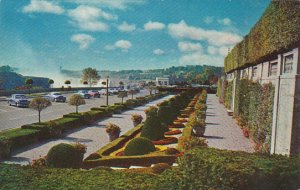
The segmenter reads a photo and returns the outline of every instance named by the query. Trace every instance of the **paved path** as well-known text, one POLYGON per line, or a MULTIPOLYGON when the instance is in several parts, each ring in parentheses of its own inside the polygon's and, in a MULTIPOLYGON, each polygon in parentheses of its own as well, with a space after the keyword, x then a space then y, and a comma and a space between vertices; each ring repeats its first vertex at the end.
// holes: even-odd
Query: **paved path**
POLYGON ((207 105, 208 106, 206 120, 207 125, 206 126, 205 137, 208 141, 208 146, 221 149, 236 150, 250 152, 254 152, 253 143, 248 139, 244 137, 242 131, 235 121, 232 117, 227 115, 226 108, 221 104, 220 104, 217 96, 213 94, 208 94, 207 105))
POLYGON ((114 114, 113 117, 104 119, 97 122, 89 126, 84 127, 74 131, 66 135, 66 137, 59 139, 50 139, 49 141, 38 143, 40 144, 35 144, 19 150, 18 152, 15 152, 11 158, 4 162, 8 163, 27 164, 33 159, 39 158, 39 156, 45 156, 51 147, 62 142, 67 143, 79 142, 87 145, 87 152, 85 155, 85 157, 96 151, 101 147, 107 144, 109 141, 108 137, 105 131, 105 124, 109 123, 109 122, 117 124, 121 127, 121 135, 132 128, 133 128, 133 124, 131 120, 131 115, 135 113, 140 114, 145 118, 144 110, 151 106, 170 98, 173 95, 170 95, 155 101, 151 102, 147 105, 138 107, 132 110, 126 111, 121 114, 114 114))

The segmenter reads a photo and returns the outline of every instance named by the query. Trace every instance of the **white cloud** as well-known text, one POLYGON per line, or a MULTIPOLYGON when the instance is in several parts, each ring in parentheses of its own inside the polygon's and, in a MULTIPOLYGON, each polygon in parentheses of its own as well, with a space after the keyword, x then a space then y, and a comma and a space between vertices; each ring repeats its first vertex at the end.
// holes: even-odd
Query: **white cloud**
POLYGON ((159 22, 155 22, 149 21, 148 23, 144 24, 144 28, 146 31, 153 30, 161 30, 165 28, 165 24, 159 22))
POLYGON ((108 25, 101 21, 100 22, 101 19, 110 20, 116 20, 118 16, 112 15, 103 11, 99 8, 91 6, 81 5, 76 8, 68 12, 68 16, 72 19, 73 23, 74 24, 81 29, 87 31, 107 31, 109 27, 108 26, 108 25))
POLYGON ((124 22, 117 27, 119 31, 126 32, 130 32, 135 30, 136 28, 137 27, 133 24, 129 24, 126 22, 124 22))
POLYGON ((122 49, 122 51, 127 52, 132 46, 131 42, 126 40, 120 40, 116 42, 115 45, 116 48, 122 49))
POLYGON ((210 55, 214 55, 218 54, 218 48, 217 48, 213 46, 208 46, 207 51, 210 55))
POLYGON ((31 0, 30 4, 23 7, 22 11, 25 13, 31 13, 35 12, 40 13, 47 13, 58 14, 62 14, 64 11, 65 10, 58 5, 52 2, 49 2, 45 0, 31 0))
POLYGON ((211 45, 220 46, 229 45, 233 45, 241 41, 242 37, 237 34, 228 32, 212 30, 206 30, 202 28, 198 27, 188 26, 184 20, 183 20, 177 24, 173 23, 172 23, 168 25, 168 30, 170 35, 175 38, 183 39, 187 39, 201 41, 206 41, 211 45))
POLYGON ((210 24, 214 21, 214 17, 210 16, 208 16, 204 18, 204 21, 206 24, 210 24))
POLYGON ((225 57, 228 53, 228 48, 231 48, 228 46, 215 47, 213 46, 208 46, 207 49, 208 54, 213 55, 219 55, 225 57))
POLYGON ((67 2, 80 4, 93 5, 104 7, 112 9, 119 9, 123 10, 128 8, 129 6, 134 5, 143 4, 147 1, 145 0, 66 0, 67 2))
POLYGON ((155 49, 153 52, 153 54, 160 56, 160 55, 164 55, 165 53, 163 50, 159 49, 155 49))
POLYGON ((179 50, 182 52, 195 52, 197 51, 202 52, 203 49, 200 43, 196 43, 184 42, 179 42, 178 45, 179 50))
POLYGON ((116 49, 115 45, 109 44, 105 46, 104 49, 107 50, 112 50, 116 49))
POLYGON ((218 23, 223 25, 228 26, 232 24, 232 22, 229 18, 226 18, 222 19, 218 19, 218 23))
POLYGON ((228 51, 229 47, 223 46, 224 47, 220 47, 219 50, 219 54, 225 57, 226 56, 228 55, 228 51))
POLYGON ((213 56, 205 54, 199 53, 201 52, 197 52, 195 53, 187 54, 182 56, 179 60, 179 63, 182 65, 208 65, 219 66, 223 66, 224 61, 224 57, 220 56, 213 56))
POLYGON ((91 36, 86 34, 75 34, 77 35, 74 35, 71 37, 71 41, 74 42, 78 43, 80 45, 80 49, 83 50, 88 48, 90 44, 94 42, 95 40, 96 39, 91 36))

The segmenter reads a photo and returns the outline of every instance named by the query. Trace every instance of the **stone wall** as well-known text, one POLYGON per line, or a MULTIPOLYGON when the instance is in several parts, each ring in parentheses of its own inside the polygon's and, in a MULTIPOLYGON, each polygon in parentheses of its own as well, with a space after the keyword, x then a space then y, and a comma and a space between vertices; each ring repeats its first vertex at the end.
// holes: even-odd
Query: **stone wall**
MULTIPOLYGON (((235 91, 239 78, 247 78, 250 80, 257 81, 263 84, 271 82, 275 87, 275 91, 273 111, 272 137, 271 140, 271 154, 281 154, 288 155, 300 153, 300 81, 300 57, 299 48, 295 48, 278 55, 277 59, 273 59, 265 62, 229 73, 226 74, 226 81, 234 81, 233 94, 233 101, 235 98, 235 91), (286 72, 290 70, 285 65, 291 56, 293 57, 292 64, 292 68, 291 72, 286 72), (278 72, 274 72, 276 67, 278 72)), ((232 106, 234 109, 234 100, 232 106)))

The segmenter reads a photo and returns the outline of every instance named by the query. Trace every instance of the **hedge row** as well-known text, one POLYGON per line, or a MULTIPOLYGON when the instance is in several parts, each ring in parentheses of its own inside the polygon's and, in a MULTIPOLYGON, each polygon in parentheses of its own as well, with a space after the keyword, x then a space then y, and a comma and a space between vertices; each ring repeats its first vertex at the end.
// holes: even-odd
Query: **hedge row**
MULTIPOLYGON (((188 151, 178 159, 179 167, 173 167, 158 175, 132 173, 117 171, 102 167, 89 170, 67 169, 61 169, 41 167, 21 166, 16 165, 0 164, 0 189, 26 189, 41 189, 64 189, 149 189, 154 190, 158 189, 163 190, 176 189, 180 190, 191 189, 197 189, 210 190, 214 189, 231 190, 257 190, 261 189, 266 190, 295 190, 300 188, 300 157, 266 156, 259 155, 241 152, 221 150, 210 148, 196 148, 188 151)), ((144 162, 143 158, 137 158, 139 161, 144 162)), ((159 160, 163 162, 166 160, 159 160)))
POLYGON ((225 81, 224 84, 224 90, 225 90, 223 94, 224 94, 224 104, 226 108, 231 109, 232 103, 233 96, 232 98, 233 92, 233 81, 229 82, 225 81))
MULTIPOLYGON (((141 130, 143 126, 143 124, 141 124, 128 131, 126 133, 115 140, 111 142, 104 146, 95 153, 99 154, 101 157, 108 156, 113 152, 123 147, 125 143, 129 141, 131 139, 135 137, 141 130)), ((88 157, 86 160, 90 160, 88 157)))
POLYGON ((257 146, 257 151, 264 153, 269 153, 270 149, 271 134, 273 113, 273 107, 275 88, 271 83, 262 85, 257 82, 255 82, 245 79, 241 79, 237 84, 234 114, 238 121, 240 126, 244 127, 244 132, 249 133, 251 138, 256 142, 257 146))
POLYGON ((299 189, 300 185, 300 157, 289 158, 287 157, 277 155, 271 156, 265 156, 243 152, 222 150, 203 147, 205 148, 196 148, 186 152, 183 156, 178 158, 178 168, 164 172, 157 184, 156 189, 208 189, 241 190, 239 189, 248 190, 260 189, 267 190, 294 190, 299 189))
POLYGON ((82 167, 86 169, 93 168, 101 166, 116 167, 124 167, 128 168, 133 165, 136 166, 151 166, 152 164, 163 163, 167 163, 171 165, 176 161, 176 156, 174 155, 141 155, 137 156, 111 156, 102 158, 97 160, 93 160, 85 161, 84 162, 82 167))
POLYGON ((260 19, 252 29, 248 35, 244 37, 244 40, 238 44, 233 48, 231 52, 225 59, 225 72, 229 72, 235 69, 249 65, 254 65, 265 60, 266 57, 275 56, 275 59, 277 53, 283 50, 296 46, 300 44, 300 10, 300 1, 291 1, 279 0, 277 1, 272 1, 260 19))
POLYGON ((77 128, 90 123, 94 121, 105 117, 110 116, 114 113, 119 113, 124 110, 133 108, 134 107, 142 105, 147 102, 160 98, 166 95, 168 93, 160 93, 153 95, 144 97, 140 97, 135 100, 126 101, 124 105, 119 103, 106 107, 93 108, 89 111, 77 114, 75 113, 66 114, 61 118, 49 121, 48 122, 36 123, 25 125, 18 129, 8 130, 9 131, 0 132, 0 159, 3 158, 9 157, 11 152, 15 151, 16 149, 36 142, 40 140, 51 138, 58 138, 62 136, 63 132, 77 128))

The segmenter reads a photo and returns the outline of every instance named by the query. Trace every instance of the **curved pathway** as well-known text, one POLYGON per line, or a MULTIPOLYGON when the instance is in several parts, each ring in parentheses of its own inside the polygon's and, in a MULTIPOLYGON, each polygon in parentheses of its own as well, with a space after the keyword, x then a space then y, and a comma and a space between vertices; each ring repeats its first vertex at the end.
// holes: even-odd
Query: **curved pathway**
POLYGON ((51 139, 47 141, 41 142, 21 149, 14 153, 10 159, 5 161, 5 163, 12 163, 21 164, 25 165, 30 163, 32 159, 35 159, 46 155, 50 148, 57 144, 62 143, 70 143, 79 142, 87 146, 87 152, 85 155, 85 157, 96 151, 109 142, 108 136, 105 131, 105 125, 110 122, 119 125, 121 128, 121 135, 132 128, 133 128, 133 123, 131 120, 131 115, 135 113, 142 115, 144 119, 146 116, 144 110, 150 106, 155 105, 163 101, 172 97, 174 95, 170 95, 165 97, 147 104, 128 111, 123 112, 120 114, 114 114, 113 117, 103 119, 88 126, 85 126, 79 129, 73 131, 69 133, 64 137, 59 139, 51 139))
POLYGON ((253 146, 254 144, 249 139, 244 137, 242 131, 235 121, 232 117, 227 115, 227 110, 223 105, 219 103, 218 97, 214 94, 208 94, 207 103, 206 127, 206 130, 204 136, 208 141, 208 146, 220 149, 225 149, 230 150, 250 152, 254 152, 253 146))

